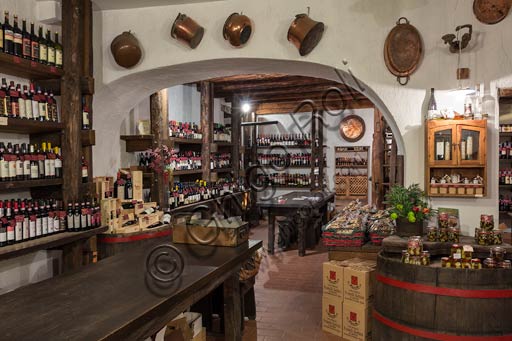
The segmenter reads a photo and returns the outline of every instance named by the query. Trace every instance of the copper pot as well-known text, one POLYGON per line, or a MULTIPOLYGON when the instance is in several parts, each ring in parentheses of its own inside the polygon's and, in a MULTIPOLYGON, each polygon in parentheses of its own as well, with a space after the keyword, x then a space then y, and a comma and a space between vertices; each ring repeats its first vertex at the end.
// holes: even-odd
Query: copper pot
POLYGON ((179 13, 173 24, 171 31, 171 36, 176 39, 186 44, 193 49, 197 47, 201 41, 203 37, 204 33, 204 28, 199 25, 191 18, 184 14, 179 13))
POLYGON ((138 63, 141 59, 142 53, 139 42, 135 36, 129 32, 126 31, 114 38, 111 44, 111 51, 114 58, 117 64, 123 67, 128 68, 132 67, 138 63))
POLYGON ((229 41, 232 46, 239 47, 247 43, 252 33, 252 24, 250 18, 244 15, 237 13, 232 13, 227 19, 224 25, 223 30, 223 35, 224 39, 229 41))
POLYGON ((299 50, 300 56, 305 56, 311 52, 321 40, 324 30, 324 24, 313 20, 306 14, 298 14, 290 26, 287 37, 289 41, 293 43, 299 50))

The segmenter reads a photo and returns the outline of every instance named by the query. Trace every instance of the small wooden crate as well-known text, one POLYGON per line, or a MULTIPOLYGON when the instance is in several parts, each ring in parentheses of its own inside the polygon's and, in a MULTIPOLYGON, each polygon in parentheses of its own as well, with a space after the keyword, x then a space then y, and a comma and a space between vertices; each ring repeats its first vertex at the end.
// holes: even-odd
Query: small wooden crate
POLYGON ((453 186, 449 186, 448 189, 448 193, 451 195, 457 194, 457 187, 453 186))
POLYGON ((439 186, 433 185, 431 185, 430 188, 430 193, 433 194, 439 194, 439 186))
POLYGON ((235 247, 243 243, 248 241, 249 233, 249 223, 233 219, 229 223, 229 220, 214 221, 216 220, 193 220, 185 224, 178 224, 173 227, 173 243, 196 244, 235 247))
POLYGON ((460 195, 465 195, 466 193, 465 186, 461 185, 457 187, 457 194, 460 195))

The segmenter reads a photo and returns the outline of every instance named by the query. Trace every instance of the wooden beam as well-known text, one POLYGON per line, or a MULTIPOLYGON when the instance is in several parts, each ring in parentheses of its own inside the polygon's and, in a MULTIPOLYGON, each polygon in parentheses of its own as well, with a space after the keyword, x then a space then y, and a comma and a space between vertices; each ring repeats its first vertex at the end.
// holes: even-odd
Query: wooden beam
MULTIPOLYGON (((164 89, 150 96, 150 108, 151 130, 151 134, 153 135, 152 146, 153 149, 162 146, 164 140, 168 140, 168 98, 167 89, 164 89)), ((160 173, 155 173, 151 190, 151 197, 153 201, 157 201, 161 208, 168 208, 168 201, 169 179, 160 173)))
POLYGON ((275 73, 271 74, 242 74, 230 76, 214 78, 208 80, 216 85, 220 85, 222 83, 234 82, 239 81, 245 82, 250 81, 254 81, 274 79, 281 79, 285 77, 290 77, 286 74, 275 73))
POLYGON ((231 84, 222 84, 216 86, 218 92, 238 92, 247 91, 264 90, 280 88, 302 86, 324 85, 328 86, 331 85, 335 85, 340 84, 332 81, 328 81, 324 79, 313 79, 301 77, 295 77, 281 81, 274 80, 257 82, 239 82, 231 84))
POLYGON ((83 3, 82 0, 69 0, 62 2, 62 17, 63 49, 65 52, 63 56, 63 65, 64 75, 62 81, 61 116, 65 127, 62 139, 62 151, 65 161, 63 164, 63 198, 65 202, 70 202, 78 199, 80 194, 79 189, 81 181, 81 157, 82 153, 81 148, 81 105, 80 76, 82 69, 82 54, 80 17, 83 3))
POLYGON ((211 144, 213 141, 213 84, 207 81, 201 81, 201 95, 200 102, 201 106, 200 113, 200 118, 202 133, 202 147, 201 151, 202 155, 202 166, 203 172, 202 176, 204 180, 210 180, 211 170, 210 171, 211 144))
POLYGON ((372 204, 381 210, 383 207, 383 176, 384 168, 383 170, 385 141, 384 138, 384 127, 383 116, 379 110, 375 107, 374 112, 374 124, 373 141, 371 150, 372 164, 372 171, 371 175, 372 179, 372 204))
MULTIPOLYGON (((35 80, 35 84, 43 89, 53 90, 52 91, 55 96, 59 96, 62 94, 61 89, 61 79, 47 79, 45 80, 35 80)), ((94 78, 91 76, 80 76, 80 89, 83 95, 94 95, 94 78)))
MULTIPOLYGON (((357 92, 341 84, 337 83, 327 82, 328 83, 297 86, 286 86, 278 88, 257 89, 251 90, 229 91, 225 92, 217 91, 215 93, 215 97, 219 97, 226 98, 229 102, 233 97, 238 96, 245 100, 255 99, 281 95, 313 93, 317 92, 321 94, 326 92, 331 89, 338 89, 343 94, 352 94, 350 93, 358 94, 357 92)), ((351 97, 355 97, 355 95, 350 95, 351 97)))
POLYGON ((508 97, 512 97, 512 88, 500 88, 499 91, 499 97, 502 98, 508 97))
POLYGON ((240 139, 241 133, 241 115, 240 104, 238 101, 233 103, 234 107, 232 110, 231 120, 232 142, 233 146, 232 151, 232 162, 233 174, 236 180, 239 178, 240 172, 240 155, 241 137, 240 139))
MULTIPOLYGON (((289 113, 298 112, 311 112, 312 108, 310 105, 303 105, 299 107, 300 103, 294 102, 284 102, 280 103, 271 103, 267 104, 261 103, 255 110, 258 115, 275 114, 289 113)), ((367 108, 372 108, 374 107, 373 103, 369 100, 365 99, 366 100, 353 101, 347 102, 344 107, 339 101, 328 101, 324 103, 326 108, 330 110, 356 109, 367 108)), ((316 110, 320 110, 324 108, 321 102, 316 103, 316 110)))
POLYGON ((331 94, 327 94, 324 100, 323 93, 308 94, 304 94, 299 93, 297 94, 291 94, 287 96, 279 96, 257 99, 258 100, 251 99, 246 102, 255 105, 269 103, 295 102, 298 104, 306 100, 310 100, 320 104, 323 102, 343 102, 347 103, 351 101, 363 100, 367 98, 363 95, 352 97, 349 95, 344 95, 341 97, 337 95, 331 94))

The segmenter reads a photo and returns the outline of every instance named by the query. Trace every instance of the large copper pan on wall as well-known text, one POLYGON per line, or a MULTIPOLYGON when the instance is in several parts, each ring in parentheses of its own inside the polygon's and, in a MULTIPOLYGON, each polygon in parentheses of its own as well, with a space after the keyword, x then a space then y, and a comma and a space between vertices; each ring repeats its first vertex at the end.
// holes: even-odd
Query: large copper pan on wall
POLYGON ((142 54, 141 48, 139 43, 136 37, 128 31, 126 31, 114 38, 111 43, 111 52, 117 64, 125 68, 129 68, 134 66, 140 61, 142 54))
POLYGON ((193 49, 197 47, 201 41, 203 37, 204 33, 204 28, 199 25, 191 18, 184 14, 179 13, 172 26, 171 31, 171 36, 187 45, 193 49))
POLYGON ((324 24, 313 20, 306 14, 298 14, 290 26, 287 37, 289 41, 293 43, 297 48, 301 56, 305 56, 311 52, 321 40, 324 30, 324 24))
POLYGON ((384 47, 384 58, 386 66, 391 73, 397 77, 397 81, 402 85, 406 85, 410 79, 410 75, 415 72, 423 56, 423 44, 420 34, 416 28, 410 24, 404 16, 398 19, 395 27, 390 31, 386 39, 384 47))
POLYGON ((252 24, 251 20, 247 16, 237 13, 232 13, 227 19, 224 25, 223 30, 223 35, 224 39, 229 41, 232 46, 238 47, 242 46, 247 43, 252 33, 252 24))

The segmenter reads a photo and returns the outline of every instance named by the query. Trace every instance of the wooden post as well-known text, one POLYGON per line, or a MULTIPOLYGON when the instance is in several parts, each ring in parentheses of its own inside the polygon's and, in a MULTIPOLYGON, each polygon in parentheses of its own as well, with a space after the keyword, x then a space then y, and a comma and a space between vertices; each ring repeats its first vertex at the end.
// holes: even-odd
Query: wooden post
POLYGON ((64 158, 63 167, 63 197, 64 201, 69 202, 75 200, 79 197, 81 178, 81 157, 82 153, 81 146, 81 100, 80 77, 82 69, 82 50, 81 39, 82 35, 80 21, 83 3, 82 0, 69 0, 62 2, 62 9, 63 55, 63 67, 64 73, 61 85, 61 116, 65 127, 64 134, 62 138, 62 153, 64 158))
POLYGON ((324 146, 323 148, 324 142, 323 140, 324 136, 324 123, 323 118, 324 120, 323 110, 320 110, 317 114, 318 122, 317 120, 317 125, 319 144, 319 148, 317 151, 317 156, 319 160, 319 176, 318 174, 319 187, 316 189, 323 190, 324 188, 324 146))
POLYGON ((232 145, 233 143, 232 154, 232 160, 233 174, 235 179, 238 179, 240 175, 240 157, 241 135, 241 119, 240 100, 237 98, 232 104, 231 117, 232 145))
POLYGON ((377 208, 382 209, 383 207, 383 165, 384 159, 383 157, 385 144, 383 126, 383 117, 380 111, 376 107, 374 110, 374 128, 372 150, 372 202, 377 208))
POLYGON ((225 281, 223 286, 224 290, 224 319, 225 341, 242 341, 241 324, 241 310, 240 287, 239 274, 237 271, 225 281))
POLYGON ((202 176, 204 180, 210 180, 210 173, 211 175, 210 167, 211 147, 213 131, 213 84, 207 81, 203 81, 200 83, 201 95, 201 105, 200 120, 202 132, 202 148, 201 152, 202 156, 202 166, 203 172, 202 176))
POLYGON ((316 140, 318 136, 317 125, 317 120, 316 113, 314 110, 311 117, 311 144, 311 159, 312 157, 311 163, 310 174, 311 184, 310 186, 311 190, 316 190, 317 188, 315 185, 315 160, 318 156, 318 148, 316 145, 316 140))
MULTIPOLYGON (((164 89, 150 96, 150 108, 151 130, 153 137, 152 148, 154 149, 163 146, 164 141, 168 139, 168 96, 167 89, 164 89)), ((165 177, 163 173, 155 173, 153 179, 153 183, 151 191, 152 193, 152 199, 158 202, 161 208, 168 208, 168 201, 169 179, 165 177)))

